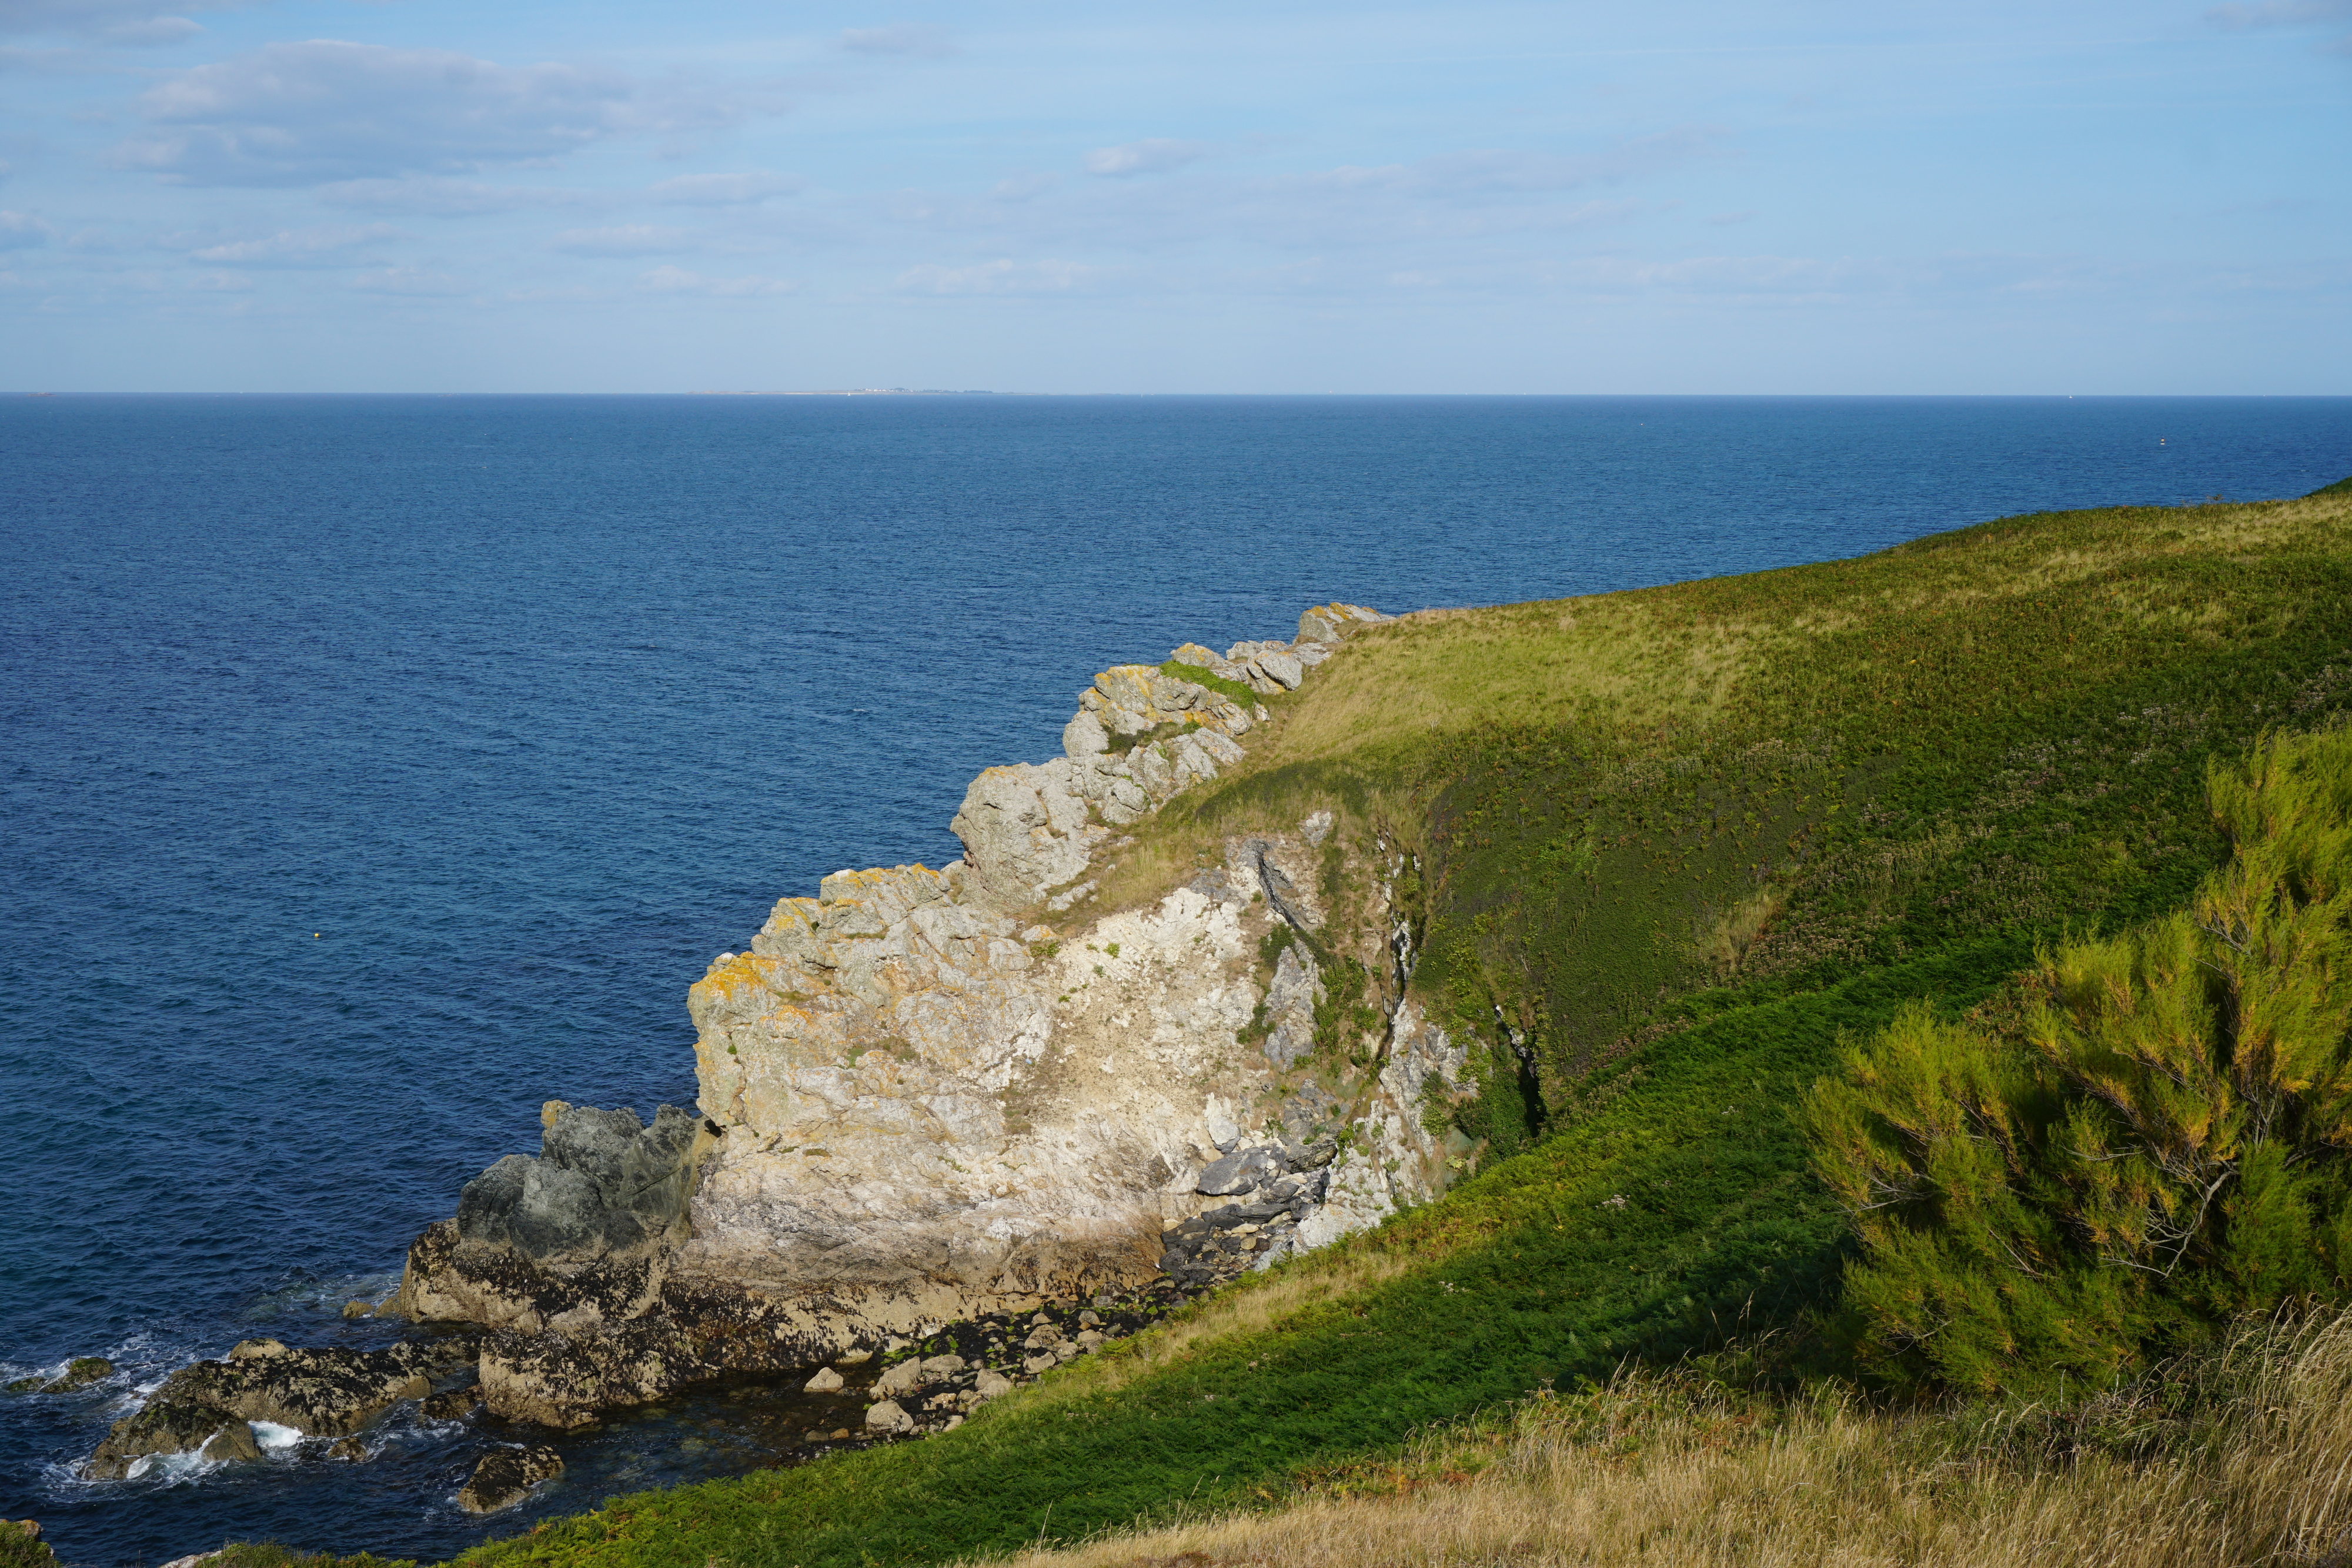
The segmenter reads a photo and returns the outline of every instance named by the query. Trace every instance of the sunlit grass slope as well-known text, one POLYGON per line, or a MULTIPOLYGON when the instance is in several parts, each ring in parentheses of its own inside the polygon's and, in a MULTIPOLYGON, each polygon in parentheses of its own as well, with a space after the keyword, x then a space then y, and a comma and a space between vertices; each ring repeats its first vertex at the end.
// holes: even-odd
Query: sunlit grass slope
POLYGON ((1350 1467, 1318 1481, 1281 1510, 1225 1511, 1154 1531, 1118 1532, 1064 1550, 1021 1552, 1006 1568, 1347 1568, 1404 1563, 1592 1564, 1597 1568, 2236 1568, 2236 1564, 2341 1563, 2352 1513, 2352 1324, 2325 1316, 2305 1324, 2251 1325, 2231 1343, 2108 1392, 2058 1406, 1991 1402, 1927 1412, 1888 1412, 1824 1389, 1793 1399, 1759 1397, 1691 1372, 1632 1369, 1602 1388, 1529 1401, 1489 1418, 1430 1434, 1391 1461, 1350 1467))
POLYGON ((1337 806, 1347 835, 1383 834, 1415 855, 1420 1000, 1472 1041, 1485 1092, 1455 1113, 1486 1163, 1442 1201, 1195 1304, 1178 1322, 1066 1368, 943 1437, 676 1491, 634 1497, 468 1555, 477 1563, 918 1563, 1004 1552, 1207 1509, 1258 1506, 1530 1391, 1797 1321, 1834 1280, 1844 1221, 1806 1172, 1791 1107, 1839 1051, 1916 1002, 1956 1017, 1993 997, 2042 938, 2174 904, 2217 857, 2202 800, 2203 758, 2274 724, 2323 725, 2352 690, 2352 494, 2292 502, 2009 518, 1855 560, 1578 601, 1419 615, 1353 641, 1281 709, 1245 770, 1158 818, 1127 853, 1114 896, 1144 897, 1233 831, 1337 806))

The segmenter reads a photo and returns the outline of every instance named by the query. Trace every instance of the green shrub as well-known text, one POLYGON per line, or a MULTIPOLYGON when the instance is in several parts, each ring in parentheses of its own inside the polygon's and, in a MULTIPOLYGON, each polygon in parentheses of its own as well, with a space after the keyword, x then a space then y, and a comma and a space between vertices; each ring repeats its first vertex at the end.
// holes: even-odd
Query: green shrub
POLYGON ((55 1568, 57 1560, 52 1550, 22 1524, 0 1519, 0 1568, 55 1568))
POLYGON ((1817 1085, 1804 1106, 1816 1170, 1853 1215, 1864 1254, 1846 1271, 1847 1301, 1866 1321, 1860 1355, 1897 1376, 1982 1390, 2047 1391, 2069 1378, 2105 1383, 2157 1348, 2198 1339, 2231 1314, 2342 1291, 2352 1268, 2352 729, 2263 738, 2244 762, 2209 765, 2206 791, 2231 857, 2202 880, 2187 907, 2119 936, 2076 940, 2039 956, 2018 1019, 2005 1030, 1948 1021, 1916 1005, 1847 1059, 1845 1074, 1817 1085))

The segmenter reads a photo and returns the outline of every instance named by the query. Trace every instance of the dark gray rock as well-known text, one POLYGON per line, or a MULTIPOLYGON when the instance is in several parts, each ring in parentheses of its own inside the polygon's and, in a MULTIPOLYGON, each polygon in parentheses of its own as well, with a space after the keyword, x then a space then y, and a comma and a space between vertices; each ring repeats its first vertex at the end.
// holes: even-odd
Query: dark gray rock
POLYGON ((553 1448, 536 1445, 530 1448, 499 1449, 485 1457, 458 1495, 458 1505, 468 1513, 485 1514, 509 1508, 523 1500, 534 1487, 562 1473, 565 1466, 553 1448))
POLYGON ((1250 1191, 1270 1176, 1279 1175, 1285 1166, 1282 1155, 1275 1149, 1260 1148, 1237 1150, 1210 1164, 1202 1173, 1196 1183, 1197 1191, 1213 1196, 1223 1196, 1250 1191))
POLYGON ((699 1124, 695 1114, 675 1106, 662 1105, 650 1126, 642 1125, 633 1111, 551 1105, 540 1156, 508 1155, 462 1190, 456 1222, 460 1239, 507 1245, 534 1259, 584 1259, 638 1249, 666 1236, 685 1216, 692 1181, 689 1159, 699 1124))

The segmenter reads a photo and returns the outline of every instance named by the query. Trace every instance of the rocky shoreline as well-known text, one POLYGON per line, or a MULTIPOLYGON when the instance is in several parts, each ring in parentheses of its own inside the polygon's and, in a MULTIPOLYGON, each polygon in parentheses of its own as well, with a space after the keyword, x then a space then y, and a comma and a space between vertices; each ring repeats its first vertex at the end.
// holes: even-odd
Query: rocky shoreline
MULTIPOLYGON (((1055 760, 986 769, 950 824, 966 847, 959 863, 835 873, 814 898, 783 898, 743 952, 720 954, 688 996, 698 1030, 698 1104, 636 1113, 547 1103, 540 1153, 501 1158, 413 1243, 394 1296, 352 1307, 443 1331, 383 1351, 295 1351, 260 1341, 178 1372, 100 1445, 86 1473, 119 1478, 152 1455, 244 1456, 255 1422, 347 1439, 404 1399, 559 1432, 727 1375, 815 1369, 810 1392, 866 1397, 857 1423, 807 1435, 813 1445, 913 1436, 959 1424, 994 1396, 1145 1322, 1190 1295, 1434 1197, 1460 1155, 1424 1131, 1424 1103, 1455 1094, 1463 1051, 1403 998, 1417 938, 1400 891, 1412 867, 1366 826, 1317 812, 1287 831, 1238 836, 1149 906, 1088 915, 1101 875, 1132 842, 1122 831, 1236 762, 1277 701, 1383 615, 1331 604, 1305 612, 1295 642, 1179 647, 1165 665, 1117 665, 1084 692, 1055 760)), ((489 1456, 465 1506, 510 1506, 561 1465, 527 1446, 489 1456)))

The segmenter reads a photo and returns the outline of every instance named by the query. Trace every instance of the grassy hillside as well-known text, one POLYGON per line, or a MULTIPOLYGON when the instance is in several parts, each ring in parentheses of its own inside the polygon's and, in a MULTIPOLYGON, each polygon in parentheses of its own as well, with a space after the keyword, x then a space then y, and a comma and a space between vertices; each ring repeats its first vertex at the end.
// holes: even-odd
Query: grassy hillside
MULTIPOLYGON (((2217 858, 2201 793, 2204 758, 2275 725, 2323 726, 2352 695, 2352 493, 2288 502, 2007 518, 1854 560, 1582 600, 1417 615, 1361 635, 1280 709, 1244 770, 1156 818, 1118 870, 1112 896, 1147 897, 1234 831, 1336 806, 1348 834, 1383 833, 1418 857, 1419 998, 1475 1043, 1485 1090, 1456 1113, 1483 1166, 1443 1201, 1221 1292, 1164 1327, 1070 1365, 941 1437, 613 1504, 467 1555, 471 1563, 945 1563, 1225 1506, 1262 1507, 1531 1390, 1716 1344, 1738 1331, 1828 1322, 1844 1219, 1806 1172, 1791 1108, 1840 1048, 1917 1001, 1954 1017, 1991 1002, 2041 940, 2173 904, 2217 858)), ((1835 1333, 1783 1337, 1833 1357, 1835 1333)))

